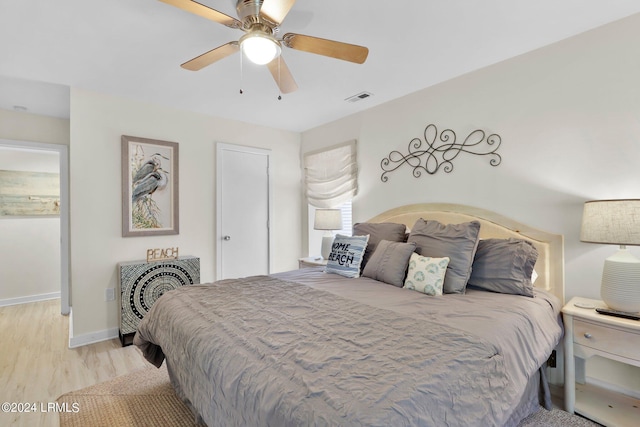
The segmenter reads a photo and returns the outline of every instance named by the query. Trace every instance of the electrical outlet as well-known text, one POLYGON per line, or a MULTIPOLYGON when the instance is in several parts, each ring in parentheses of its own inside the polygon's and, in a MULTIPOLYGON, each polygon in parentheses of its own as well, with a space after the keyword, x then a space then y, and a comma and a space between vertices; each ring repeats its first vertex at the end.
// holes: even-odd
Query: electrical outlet
POLYGON ((114 301, 115 299, 115 288, 106 288, 105 291, 105 301, 114 301))

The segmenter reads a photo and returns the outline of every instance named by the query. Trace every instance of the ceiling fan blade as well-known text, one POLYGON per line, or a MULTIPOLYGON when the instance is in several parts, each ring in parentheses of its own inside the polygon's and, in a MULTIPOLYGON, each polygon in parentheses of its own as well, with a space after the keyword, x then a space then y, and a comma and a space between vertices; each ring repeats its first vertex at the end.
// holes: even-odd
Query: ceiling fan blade
POLYGON ((238 51, 239 51, 239 46, 237 41, 233 41, 213 49, 182 64, 181 67, 192 71, 197 71, 201 69, 238 51))
POLYGON ((329 40, 310 36, 291 33, 286 33, 283 38, 283 42, 286 46, 294 49, 356 63, 361 64, 365 62, 367 58, 369 50, 365 47, 346 43, 329 40))
POLYGON ((281 55, 276 58, 267 64, 267 66, 273 77, 279 87, 281 92, 287 94, 296 91, 298 87, 288 67, 285 62, 283 57, 281 55))
POLYGON ((275 24, 280 25, 296 1, 297 0, 264 0, 260 10, 260 14, 268 20, 275 24))
POLYGON ((231 28, 242 28, 242 23, 236 19, 223 13, 191 0, 159 0, 161 1, 186 11, 203 17, 227 26, 231 28))

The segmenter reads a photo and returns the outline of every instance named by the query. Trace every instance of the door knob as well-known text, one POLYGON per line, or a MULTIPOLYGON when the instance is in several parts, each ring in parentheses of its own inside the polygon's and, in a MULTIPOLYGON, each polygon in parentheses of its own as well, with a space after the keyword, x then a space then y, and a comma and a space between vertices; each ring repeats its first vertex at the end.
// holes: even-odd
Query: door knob
POLYGON ((223 238, 223 240, 227 241, 231 240, 231 237, 229 235, 225 235, 223 238))

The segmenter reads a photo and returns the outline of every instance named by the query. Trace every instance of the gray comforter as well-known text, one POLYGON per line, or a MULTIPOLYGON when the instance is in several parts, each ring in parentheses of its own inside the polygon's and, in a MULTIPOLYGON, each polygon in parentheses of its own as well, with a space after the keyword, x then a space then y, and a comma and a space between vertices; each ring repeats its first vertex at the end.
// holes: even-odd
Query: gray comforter
MULTIPOLYGON (((544 360, 527 361, 534 369, 512 366, 520 363, 518 355, 505 354, 501 338, 493 343, 480 333, 466 331, 446 321, 446 317, 416 316, 415 309, 404 313, 359 302, 350 296, 343 297, 317 288, 319 283, 304 285, 274 277, 258 276, 241 279, 220 281, 210 285, 191 285, 169 292, 157 300, 139 327, 134 342, 151 362, 159 367, 166 355, 172 382, 178 394, 190 404, 209 426, 278 426, 347 425, 387 426, 417 425, 432 426, 501 426, 512 422, 514 407, 519 404, 525 387, 544 360)), ((384 291, 418 294, 391 287, 384 291)), ((557 343, 562 332, 549 333, 557 343)))

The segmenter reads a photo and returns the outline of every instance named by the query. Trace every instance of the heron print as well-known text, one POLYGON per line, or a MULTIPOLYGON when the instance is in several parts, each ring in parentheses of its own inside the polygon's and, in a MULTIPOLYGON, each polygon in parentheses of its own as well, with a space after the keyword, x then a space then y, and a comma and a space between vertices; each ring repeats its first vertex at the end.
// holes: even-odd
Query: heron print
POLYGON ((156 229, 165 227, 169 219, 165 219, 170 213, 170 193, 167 189, 170 182, 171 165, 169 153, 154 152, 150 155, 145 154, 145 148, 162 151, 161 148, 137 144, 133 147, 131 159, 131 190, 132 224, 135 229, 156 229))

